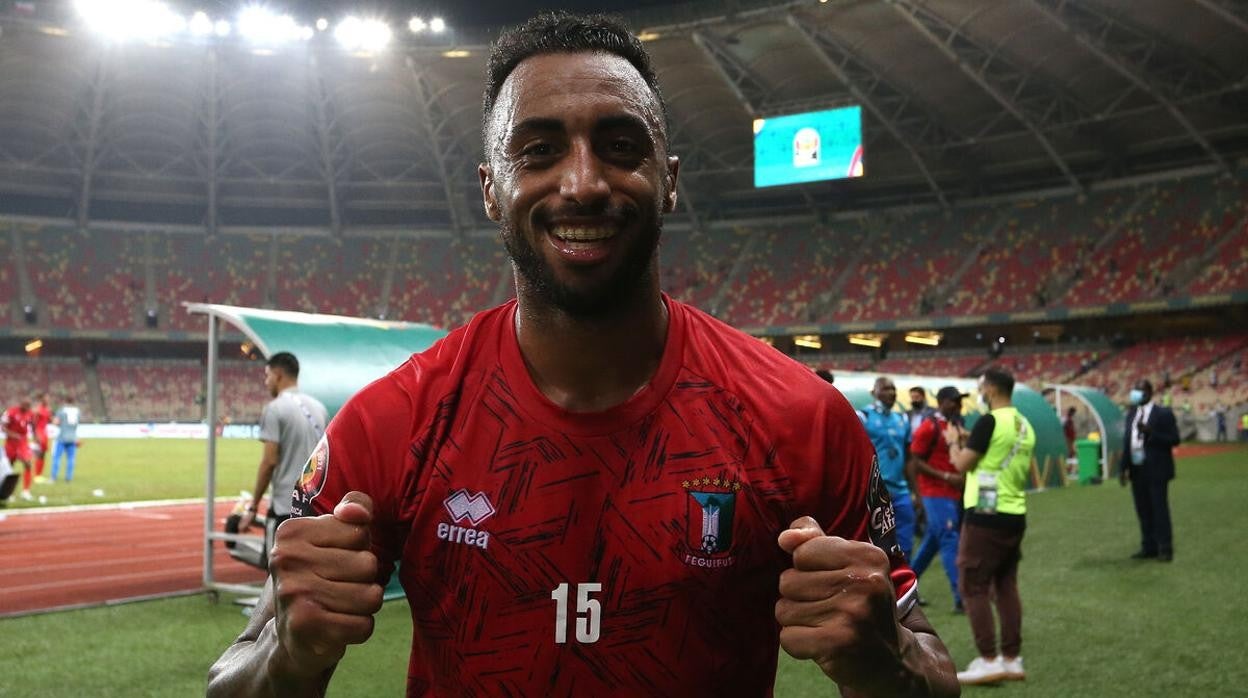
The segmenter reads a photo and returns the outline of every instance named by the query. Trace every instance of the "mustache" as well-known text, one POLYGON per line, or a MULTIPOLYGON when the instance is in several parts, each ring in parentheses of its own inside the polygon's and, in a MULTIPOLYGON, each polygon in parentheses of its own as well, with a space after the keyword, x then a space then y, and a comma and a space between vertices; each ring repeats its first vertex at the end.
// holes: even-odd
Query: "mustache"
POLYGON ((601 204, 567 204, 551 209, 538 210, 535 217, 539 223, 548 224, 554 220, 584 218, 597 218, 606 219, 617 224, 625 222, 635 217, 638 211, 636 206, 628 203, 609 203, 605 202, 601 204))

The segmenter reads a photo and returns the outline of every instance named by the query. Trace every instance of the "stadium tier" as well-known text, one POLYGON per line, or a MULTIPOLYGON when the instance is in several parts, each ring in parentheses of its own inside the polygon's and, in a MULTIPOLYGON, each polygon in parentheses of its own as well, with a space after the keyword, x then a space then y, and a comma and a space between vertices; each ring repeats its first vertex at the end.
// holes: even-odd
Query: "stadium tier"
POLYGON ((1081 383, 1080 374, 1094 366, 1100 359, 1109 353, 1105 350, 1038 350, 1007 354, 993 362, 992 366, 1003 368, 1009 371, 1019 380, 1036 387, 1052 384, 1081 383))
MULTIPOLYGON (((1039 199, 943 212, 886 212, 818 225, 708 227, 665 231, 660 248, 662 285, 669 293, 743 327, 777 326, 832 322, 869 322, 932 316, 960 316, 1033 310, 1042 306, 1075 308, 1176 296, 1248 291, 1248 178, 1202 177, 1137 189, 1094 193, 1084 198, 1039 199)), ((66 225, 0 222, 22 245, 24 262, 43 327, 72 330, 142 329, 147 308, 157 308, 160 328, 203 331, 203 320, 185 315, 181 302, 202 301, 361 316, 377 315, 452 327, 511 294, 506 255, 496 235, 353 233, 345 237, 311 234, 222 234, 209 238, 187 231, 104 229, 83 232, 66 225)), ((0 286, 17 297, 20 271, 0 266, 0 286)))
POLYGON ((941 376, 970 376, 981 366, 986 363, 987 358, 983 352, 953 352, 934 355, 930 353, 896 353, 877 363, 872 370, 884 373, 941 376))
POLYGON ((1248 336, 1237 335, 1218 338, 1173 338, 1139 343, 1107 358, 1079 377, 1076 382, 1102 389, 1114 400, 1125 403, 1131 386, 1139 379, 1149 379, 1159 393, 1169 389, 1173 400, 1190 392, 1191 377, 1248 344, 1248 336))
POLYGON ((70 358, 47 358, 35 359, 0 356, 0 400, 5 408, 17 403, 24 397, 29 397, 34 401, 40 393, 48 393, 50 402, 54 407, 61 403, 65 395, 73 395, 82 411, 82 419, 89 420, 98 418, 88 401, 88 389, 83 365, 79 360, 70 358))
POLYGON ((193 360, 159 360, 103 359, 96 366, 109 420, 118 422, 177 421, 198 421, 202 419, 203 371, 200 362, 193 360))

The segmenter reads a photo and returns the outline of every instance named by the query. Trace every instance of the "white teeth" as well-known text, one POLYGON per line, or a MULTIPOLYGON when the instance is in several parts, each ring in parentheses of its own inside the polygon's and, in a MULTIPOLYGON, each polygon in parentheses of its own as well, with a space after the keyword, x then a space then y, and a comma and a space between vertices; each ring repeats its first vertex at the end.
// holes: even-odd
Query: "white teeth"
POLYGON ((557 226, 552 229, 552 234, 566 241, 575 242, 588 242, 606 239, 614 236, 615 232, 614 228, 598 227, 591 228, 587 227, 579 227, 557 226))

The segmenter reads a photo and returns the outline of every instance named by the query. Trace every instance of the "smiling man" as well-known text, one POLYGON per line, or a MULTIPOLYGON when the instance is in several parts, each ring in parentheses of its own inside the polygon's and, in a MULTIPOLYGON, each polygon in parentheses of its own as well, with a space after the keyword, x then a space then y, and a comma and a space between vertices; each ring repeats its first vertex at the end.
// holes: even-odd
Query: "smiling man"
POLYGON ((894 539, 894 514, 874 462, 873 449, 851 407, 834 387, 769 347, 659 292, 656 255, 663 216, 675 207, 679 161, 668 149, 663 102, 645 50, 624 27, 603 17, 546 14, 502 35, 489 61, 483 120, 486 160, 479 168, 485 210, 498 224, 515 269, 517 300, 486 312, 356 395, 333 420, 294 491, 294 517, 278 529, 270 585, 244 633, 212 669, 211 696, 322 695, 347 646, 368 640, 386 579, 397 565, 414 620, 407 695, 528 695, 763 696, 771 693, 779 648, 812 661, 848 695, 909 696, 956 695, 958 688, 947 652, 913 602, 915 583, 894 539))

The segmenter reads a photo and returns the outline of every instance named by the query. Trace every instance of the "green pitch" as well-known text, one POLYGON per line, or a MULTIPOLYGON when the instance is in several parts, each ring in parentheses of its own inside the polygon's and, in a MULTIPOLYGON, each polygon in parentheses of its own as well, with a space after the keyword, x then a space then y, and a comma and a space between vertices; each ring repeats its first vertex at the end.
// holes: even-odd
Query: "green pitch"
MULTIPOLYGON (((65 463, 61 464, 61 482, 36 484, 31 488, 36 502, 24 502, 15 496, 8 501, 11 509, 38 506, 37 497, 46 497, 44 506, 205 497, 206 441, 173 439, 98 439, 84 441, 78 452, 73 483, 64 483, 65 463), (102 491, 102 497, 95 494, 96 490, 102 491)), ((262 448, 258 440, 217 440, 217 495, 236 496, 240 490, 252 491, 262 448)), ((51 461, 45 464, 44 476, 51 476, 51 461)))
MULTIPOLYGON (((1248 449, 1184 460, 1171 490, 1177 558, 1173 564, 1128 561, 1139 541, 1129 492, 1112 483, 1044 492, 1031 496, 1021 576, 1024 611, 1024 656, 1029 677, 1026 683, 964 690, 964 696, 1218 696, 1235 694, 1248 685, 1248 668, 1240 649, 1248 616, 1238 592, 1248 574, 1241 533, 1248 528, 1248 449)), ((83 695, 106 697, 202 695, 206 670, 245 622, 236 606, 193 597, 0 621, 0 636, 13 639, 0 657, 0 694, 12 698, 83 695)), ((411 624, 404 602, 393 602, 381 612, 373 640, 349 651, 334 680, 335 694, 354 696, 401 696, 411 624)), ((922 587, 931 604, 926 611, 961 666, 974 655, 965 617, 951 615, 947 584, 938 565, 923 576, 922 587)), ((827 681, 812 663, 792 661, 782 654, 776 696, 829 696, 827 681)), ((154 455, 131 456, 152 464, 154 455)))

